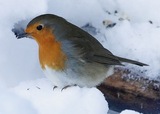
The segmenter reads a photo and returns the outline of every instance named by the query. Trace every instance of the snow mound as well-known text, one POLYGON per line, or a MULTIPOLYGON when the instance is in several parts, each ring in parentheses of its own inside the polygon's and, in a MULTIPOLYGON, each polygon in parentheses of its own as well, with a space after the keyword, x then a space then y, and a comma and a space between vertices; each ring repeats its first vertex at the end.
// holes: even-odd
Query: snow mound
POLYGON ((123 111, 119 114, 143 114, 132 110, 130 110, 126 109, 126 110, 123 111))
POLYGON ((31 103, 30 101, 29 103, 29 101, 25 99, 20 97, 12 92, 6 90, 6 88, 4 89, 0 89, 0 91, 2 91, 4 92, 1 92, 0 99, 1 103, 0 101, 0 113, 3 114, 38 114, 36 110, 31 103))
POLYGON ((103 95, 98 89, 94 88, 88 88, 70 87, 68 88, 63 90, 56 88, 53 91, 53 86, 50 81, 49 81, 46 79, 37 79, 39 80, 23 82, 12 90, 13 91, 20 96, 30 101, 37 110, 39 114, 85 114, 106 114, 108 111, 108 104, 105 99, 103 95))

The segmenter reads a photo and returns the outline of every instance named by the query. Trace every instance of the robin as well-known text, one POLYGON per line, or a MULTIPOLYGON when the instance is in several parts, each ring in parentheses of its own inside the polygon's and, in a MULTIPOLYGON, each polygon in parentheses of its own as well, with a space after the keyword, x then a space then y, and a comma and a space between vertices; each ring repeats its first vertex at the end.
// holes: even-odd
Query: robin
POLYGON ((52 14, 45 14, 34 18, 34 19, 29 22, 25 30, 25 33, 20 34, 17 36, 18 38, 27 37, 33 38, 38 43, 39 49, 39 59, 41 67, 47 77, 52 81, 54 85, 58 87, 63 88, 68 86, 77 85, 81 87, 93 87, 101 83, 107 77, 113 74, 113 70, 115 65, 123 65, 122 62, 130 63, 141 66, 147 66, 147 64, 113 55, 110 51, 104 48, 99 41, 98 41, 91 35, 80 28, 67 21, 63 18, 52 14))

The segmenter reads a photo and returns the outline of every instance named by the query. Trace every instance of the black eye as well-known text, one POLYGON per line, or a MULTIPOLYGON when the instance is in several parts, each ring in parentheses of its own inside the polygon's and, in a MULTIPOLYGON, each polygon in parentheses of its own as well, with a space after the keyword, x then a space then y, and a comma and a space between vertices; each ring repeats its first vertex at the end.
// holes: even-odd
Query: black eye
POLYGON ((38 25, 37 27, 37 31, 38 29, 39 31, 43 29, 43 25, 38 25))

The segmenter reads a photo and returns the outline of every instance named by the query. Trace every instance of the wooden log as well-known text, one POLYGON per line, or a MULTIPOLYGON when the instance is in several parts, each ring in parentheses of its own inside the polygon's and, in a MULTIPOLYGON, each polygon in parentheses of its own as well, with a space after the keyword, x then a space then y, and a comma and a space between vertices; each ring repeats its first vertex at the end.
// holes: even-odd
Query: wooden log
POLYGON ((150 80, 141 76, 141 77, 130 78, 125 75, 130 73, 130 71, 128 70, 118 70, 111 76, 107 78, 104 82, 104 83, 97 87, 98 89, 102 91, 106 99, 109 103, 110 110, 111 109, 119 112, 125 109, 130 109, 135 110, 141 112, 145 114, 160 114, 160 82, 154 80, 150 80))

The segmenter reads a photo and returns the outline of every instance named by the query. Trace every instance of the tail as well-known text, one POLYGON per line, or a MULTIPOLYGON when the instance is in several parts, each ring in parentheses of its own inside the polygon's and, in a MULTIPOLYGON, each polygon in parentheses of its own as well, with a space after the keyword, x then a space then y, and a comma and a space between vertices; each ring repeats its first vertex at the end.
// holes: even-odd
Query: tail
POLYGON ((140 66, 150 66, 144 63, 139 62, 137 61, 124 58, 120 57, 116 57, 120 60, 118 61, 125 62, 133 64, 140 66))

